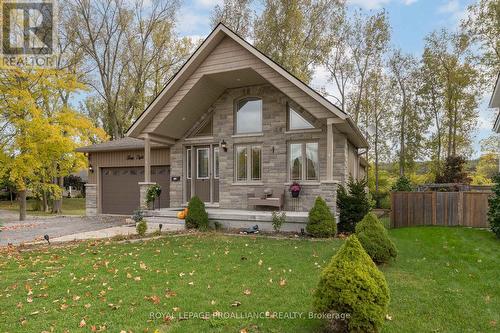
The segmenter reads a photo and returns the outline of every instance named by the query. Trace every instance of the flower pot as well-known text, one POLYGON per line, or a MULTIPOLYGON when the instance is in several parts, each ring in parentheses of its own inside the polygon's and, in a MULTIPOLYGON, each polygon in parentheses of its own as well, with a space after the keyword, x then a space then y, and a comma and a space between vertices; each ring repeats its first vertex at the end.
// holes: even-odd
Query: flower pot
POLYGON ((295 198, 299 197, 299 195, 300 191, 292 191, 291 193, 293 198, 295 198))

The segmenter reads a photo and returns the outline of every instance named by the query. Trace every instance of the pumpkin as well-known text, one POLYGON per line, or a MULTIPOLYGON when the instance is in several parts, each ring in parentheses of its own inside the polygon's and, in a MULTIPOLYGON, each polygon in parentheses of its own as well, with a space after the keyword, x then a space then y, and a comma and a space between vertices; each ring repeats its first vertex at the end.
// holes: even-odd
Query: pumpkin
POLYGON ((177 214, 177 218, 180 219, 185 219, 186 215, 184 211, 179 211, 177 214))

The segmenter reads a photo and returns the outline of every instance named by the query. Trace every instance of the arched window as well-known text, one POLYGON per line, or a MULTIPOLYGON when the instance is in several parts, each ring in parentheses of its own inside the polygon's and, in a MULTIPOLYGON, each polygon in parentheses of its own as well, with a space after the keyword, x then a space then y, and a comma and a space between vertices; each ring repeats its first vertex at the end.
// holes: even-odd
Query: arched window
POLYGON ((262 132, 262 99, 258 98, 247 98, 242 100, 237 103, 236 118, 236 134, 253 133, 258 133, 262 132))

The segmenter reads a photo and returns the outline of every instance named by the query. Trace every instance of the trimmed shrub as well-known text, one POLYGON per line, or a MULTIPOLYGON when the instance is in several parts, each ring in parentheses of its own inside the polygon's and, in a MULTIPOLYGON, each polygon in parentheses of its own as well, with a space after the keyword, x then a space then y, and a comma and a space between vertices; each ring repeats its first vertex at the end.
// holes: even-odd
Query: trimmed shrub
POLYGON ((286 223, 286 212, 282 211, 281 212, 273 211, 272 214, 272 225, 275 232, 279 232, 284 223, 286 223))
POLYGON ((500 173, 493 178, 495 183, 496 184, 492 187, 493 195, 489 197, 488 202, 489 202, 488 219, 490 225, 490 229, 494 232, 496 236, 500 239, 500 173))
POLYGON ((350 176, 347 185, 347 189, 342 185, 340 185, 337 194, 337 206, 340 212, 340 220, 338 226, 340 232, 347 232, 351 233, 355 231, 355 225, 370 211, 370 202, 366 188, 367 184, 366 179, 360 180, 356 180, 351 177, 350 176))
POLYGON ((193 196, 189 202, 188 207, 188 212, 185 219, 186 227, 189 228, 196 228, 202 230, 207 230, 209 226, 208 214, 206 212, 204 203, 197 196, 193 196))
POLYGON ((145 220, 142 220, 138 222, 136 226, 136 230, 139 236, 144 237, 147 231, 147 224, 145 220))
POLYGON ((306 231, 314 237, 333 237, 336 233, 336 226, 335 219, 332 215, 329 208, 326 203, 321 197, 317 197, 315 201, 314 205, 309 212, 308 217, 308 222, 306 226, 306 231))
POLYGON ((386 314, 389 301, 389 290, 384 276, 365 251, 355 235, 351 235, 333 257, 331 261, 321 274, 319 284, 314 294, 314 306, 316 311, 323 313, 349 314, 344 322, 337 320, 332 323, 338 328, 351 332, 379 332, 386 314))
POLYGON ((389 237, 387 231, 374 213, 368 213, 363 219, 363 220, 356 225, 356 235, 365 250, 375 263, 379 264, 388 262, 392 258, 396 258, 397 252, 395 245, 389 237))

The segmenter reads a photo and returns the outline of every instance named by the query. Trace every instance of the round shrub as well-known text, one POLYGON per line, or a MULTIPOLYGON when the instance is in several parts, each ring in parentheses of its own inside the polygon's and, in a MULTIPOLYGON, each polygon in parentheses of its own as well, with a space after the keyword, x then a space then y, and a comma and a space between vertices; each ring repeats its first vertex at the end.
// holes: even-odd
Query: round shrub
POLYGON ((326 203, 321 197, 317 197, 315 201, 314 205, 309 212, 308 217, 308 222, 306 226, 306 231, 314 237, 333 237, 336 233, 336 226, 335 219, 332 215, 329 208, 326 203))
POLYGON ((315 310, 321 313, 347 314, 345 321, 337 323, 336 327, 345 327, 350 332, 375 332, 380 331, 386 314, 389 301, 389 290, 384 276, 365 251, 355 235, 351 235, 333 257, 331 261, 321 274, 319 284, 314 294, 314 304, 315 310))
POLYGON ((363 219, 363 220, 356 225, 356 235, 365 250, 375 263, 379 264, 388 262, 392 258, 396 258, 397 254, 397 250, 394 244, 388 235, 387 231, 374 213, 368 213, 363 219))
POLYGON ((138 222, 136 226, 136 230, 139 236, 144 237, 147 231, 147 224, 145 220, 142 220, 138 222))
POLYGON ((193 196, 189 202, 188 206, 188 210, 187 214, 185 218, 186 228, 196 228, 202 230, 207 230, 209 225, 208 216, 207 212, 206 212, 204 203, 197 196, 193 196))

